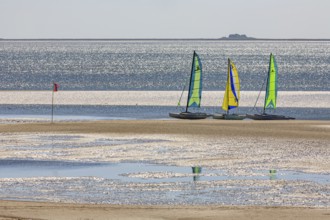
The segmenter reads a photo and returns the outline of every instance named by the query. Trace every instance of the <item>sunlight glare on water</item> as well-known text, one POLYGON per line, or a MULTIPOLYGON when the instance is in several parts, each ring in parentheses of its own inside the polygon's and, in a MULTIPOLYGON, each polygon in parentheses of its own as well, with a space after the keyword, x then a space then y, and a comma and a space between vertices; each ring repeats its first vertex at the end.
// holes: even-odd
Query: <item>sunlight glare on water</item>
POLYGON ((241 79, 241 90, 258 91, 265 80, 267 72, 270 52, 276 55, 279 71, 279 91, 329 91, 330 79, 330 63, 329 58, 330 42, 260 41, 154 41, 0 41, 0 77, 3 82, 0 86, 0 90, 49 90, 52 81, 60 82, 62 90, 181 90, 187 82, 190 73, 192 54, 194 50, 199 54, 202 60, 204 73, 204 90, 224 90, 227 73, 227 59, 231 58, 236 65, 241 79))

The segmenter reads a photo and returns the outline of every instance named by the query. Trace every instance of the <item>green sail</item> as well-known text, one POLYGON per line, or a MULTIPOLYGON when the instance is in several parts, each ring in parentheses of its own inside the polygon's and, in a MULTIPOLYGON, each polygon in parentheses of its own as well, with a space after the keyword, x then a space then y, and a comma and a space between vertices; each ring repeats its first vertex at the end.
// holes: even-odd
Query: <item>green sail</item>
POLYGON ((267 81, 266 95, 265 97, 264 110, 267 109, 274 109, 276 108, 277 90, 277 72, 278 72, 275 58, 272 53, 270 56, 270 58, 269 69, 267 81))
POLYGON ((201 102, 202 84, 202 64, 200 59, 196 52, 194 51, 192 66, 191 72, 191 76, 190 80, 188 97, 187 104, 187 111, 188 107, 200 107, 201 102))

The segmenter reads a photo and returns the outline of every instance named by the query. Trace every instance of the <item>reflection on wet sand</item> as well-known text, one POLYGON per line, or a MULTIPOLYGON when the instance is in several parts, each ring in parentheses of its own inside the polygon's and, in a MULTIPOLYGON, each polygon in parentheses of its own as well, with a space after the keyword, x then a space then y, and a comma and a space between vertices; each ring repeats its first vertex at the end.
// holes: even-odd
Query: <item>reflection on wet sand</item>
POLYGON ((198 166, 194 166, 193 168, 192 166, 192 173, 194 174, 193 177, 193 181, 196 181, 200 180, 200 176, 199 173, 200 175, 202 171, 202 167, 198 166))

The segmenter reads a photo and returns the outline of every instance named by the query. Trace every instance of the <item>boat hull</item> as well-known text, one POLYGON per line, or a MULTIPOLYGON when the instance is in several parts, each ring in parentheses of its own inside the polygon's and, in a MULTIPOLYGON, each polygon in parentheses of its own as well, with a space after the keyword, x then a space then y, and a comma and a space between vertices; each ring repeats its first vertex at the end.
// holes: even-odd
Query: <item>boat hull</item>
POLYGON ((169 113, 169 116, 174 118, 181 119, 189 119, 193 120, 200 119, 204 119, 210 116, 211 115, 209 115, 205 113, 195 112, 197 113, 186 112, 183 112, 179 113, 169 113))
POLYGON ((226 114, 215 113, 217 114, 214 114, 212 115, 213 119, 225 119, 224 115, 226 114))
POLYGON ((246 116, 246 115, 230 114, 214 114, 213 117, 213 119, 229 120, 242 120, 247 117, 246 116))
POLYGON ((281 115, 277 115, 263 114, 255 114, 251 115, 247 114, 246 117, 254 120, 293 120, 296 118, 281 115))

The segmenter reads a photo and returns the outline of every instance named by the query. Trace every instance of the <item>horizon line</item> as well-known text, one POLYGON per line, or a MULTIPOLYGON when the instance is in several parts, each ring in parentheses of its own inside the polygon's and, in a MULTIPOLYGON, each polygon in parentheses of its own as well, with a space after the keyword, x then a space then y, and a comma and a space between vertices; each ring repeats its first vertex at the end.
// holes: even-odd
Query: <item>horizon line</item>
POLYGON ((0 38, 0 41, 73 41, 77 40, 92 41, 122 41, 120 40, 128 41, 132 41, 136 40, 145 41, 159 40, 162 41, 181 40, 188 41, 199 40, 220 41, 330 41, 330 38, 257 38, 235 39, 230 38, 226 37, 221 37, 223 38, 0 38))

